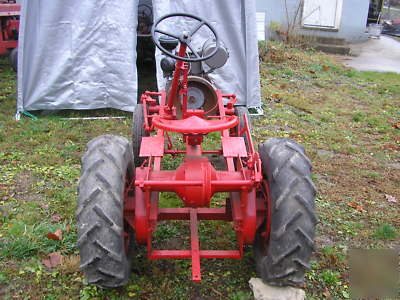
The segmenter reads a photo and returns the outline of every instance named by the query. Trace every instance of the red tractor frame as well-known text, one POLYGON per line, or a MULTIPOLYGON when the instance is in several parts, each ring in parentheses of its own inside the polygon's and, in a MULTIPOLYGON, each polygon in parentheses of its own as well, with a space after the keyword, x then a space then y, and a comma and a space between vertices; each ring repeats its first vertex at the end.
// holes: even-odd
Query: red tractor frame
POLYGON ((147 246, 148 258, 152 260, 179 258, 192 260, 192 280, 199 283, 201 279, 200 259, 211 258, 239 259, 243 257, 244 245, 254 244, 255 259, 260 276, 269 283, 279 285, 297 285, 302 282, 312 251, 315 225, 314 202, 315 190, 310 178, 311 164, 304 154, 304 149, 293 141, 286 139, 272 139, 260 146, 260 153, 255 150, 251 136, 248 115, 238 114, 235 108, 236 96, 216 90, 217 104, 210 109, 190 109, 188 95, 188 75, 191 63, 202 61, 214 56, 218 50, 219 40, 215 29, 206 21, 196 16, 185 14, 172 14, 163 17, 155 23, 152 34, 155 45, 166 55, 177 60, 169 91, 144 93, 134 115, 133 150, 125 138, 108 135, 96 138, 88 144, 88 150, 83 158, 82 174, 79 186, 78 219, 78 246, 80 250, 82 267, 89 282, 104 287, 115 287, 125 284, 129 278, 130 250, 133 243, 147 246), (229 250, 202 250, 199 242, 198 225, 199 220, 219 220, 231 222, 236 233, 237 248, 229 250), (162 220, 189 220, 191 248, 175 250, 153 249, 153 234, 162 220), (208 28, 214 36, 216 47, 209 55, 201 56, 192 48, 191 39, 202 26, 208 28), (194 28, 179 35, 161 30, 159 24, 167 19, 177 17, 199 21, 194 28), (184 203, 184 208, 159 208, 159 192, 175 192, 184 203), (202 145, 204 137, 210 132, 220 132, 221 144, 213 150, 203 150, 202 145), (163 170, 162 160, 167 156, 185 156, 177 170, 163 170), (224 208, 210 208, 214 193, 230 193, 224 208), (208 159, 207 155, 223 156, 226 167, 222 170, 217 170, 208 159), (171 132, 181 134, 186 148, 177 149, 171 140, 171 132), (158 39, 159 34, 175 39, 175 44, 169 49, 158 39), (177 54, 171 52, 180 42, 177 54), (187 55, 188 48, 192 53, 187 55))
MULTIPOLYGON (((140 156, 146 158, 145 162, 136 169, 136 179, 130 186, 136 192, 126 194, 124 213, 126 222, 135 229, 136 241, 147 246, 149 259, 174 258, 190 258, 192 262, 192 279, 196 282, 201 281, 200 268, 200 258, 231 258, 240 259, 243 254, 243 245, 252 244, 258 226, 262 223, 270 208, 268 187, 263 182, 261 170, 261 161, 258 154, 254 149, 246 116, 243 128, 238 128, 239 119, 234 114, 235 95, 223 95, 220 90, 217 90, 218 100, 217 113, 205 119, 204 111, 199 111, 187 109, 187 89, 184 84, 187 79, 188 64, 179 60, 171 90, 177 89, 178 79, 183 75, 181 94, 183 99, 182 120, 175 120, 175 111, 172 106, 173 94, 168 101, 165 93, 146 92, 141 98, 145 120, 145 129, 148 133, 155 131, 156 135, 142 138, 140 156), (199 220, 219 220, 232 221, 237 235, 238 248, 234 250, 200 250, 197 225, 199 220), (152 250, 152 234, 161 220, 190 220, 191 242, 191 250, 152 250), (158 192, 175 192, 184 202, 186 208, 158 208, 158 192), (203 135, 219 130, 222 134, 222 148, 213 150, 202 150, 203 135), (161 159, 166 155, 173 155, 185 154, 185 160, 176 171, 161 170, 161 159), (211 199, 216 192, 230 192, 226 208, 210 208, 211 199), (216 171, 205 154, 223 155, 226 160, 227 171, 216 171), (181 132, 186 145, 184 150, 175 149, 167 132, 181 132), (246 147, 243 135, 247 137, 248 151, 246 147), (223 98, 230 100, 224 107, 223 98), (231 131, 235 126, 237 130, 231 131), (154 98, 160 98, 159 102, 154 98)), ((179 52, 185 54, 186 46, 182 43, 179 52)), ((265 235, 269 233, 269 222, 265 227, 265 235)))
POLYGON ((20 4, 12 3, 0 3, 0 55, 2 55, 10 53, 10 58, 14 69, 16 69, 17 49, 18 45, 19 23, 19 19, 21 7, 20 4))

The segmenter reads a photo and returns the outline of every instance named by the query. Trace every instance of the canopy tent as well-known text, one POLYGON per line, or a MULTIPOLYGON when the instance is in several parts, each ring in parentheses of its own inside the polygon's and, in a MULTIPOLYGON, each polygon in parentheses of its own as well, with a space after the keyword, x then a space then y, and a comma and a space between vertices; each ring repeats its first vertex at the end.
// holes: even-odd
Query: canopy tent
POLYGON ((137 0, 129 1, 109 0, 85 1, 79 0, 22 0, 22 7, 19 46, 17 113, 28 110, 87 109, 92 109, 109 107, 133 112, 136 103, 137 95, 136 52, 137 0))
MULTIPOLYGON (((139 1, 101 0, 96 1, 82 0, 22 0, 22 8, 19 45, 17 114, 28 110, 93 109, 109 107, 133 112, 137 99, 136 45, 137 9, 139 1)), ((221 89, 226 93, 236 93, 238 97, 238 104, 256 107, 260 105, 260 94, 255 0, 221 0, 217 1, 207 0, 198 1, 188 0, 153 0, 154 20, 167 13, 184 12, 198 15, 208 20, 215 26, 220 37, 228 49, 230 56, 227 64, 210 75, 216 87, 221 89)), ((163 87, 164 79, 157 63, 157 77, 159 88, 163 87)), ((199 39, 195 39, 199 47, 208 37, 199 30, 199 39)), ((179 21, 171 25, 178 31, 185 26, 184 21, 179 21)), ((160 54, 157 50, 156 57, 159 62, 160 54)))

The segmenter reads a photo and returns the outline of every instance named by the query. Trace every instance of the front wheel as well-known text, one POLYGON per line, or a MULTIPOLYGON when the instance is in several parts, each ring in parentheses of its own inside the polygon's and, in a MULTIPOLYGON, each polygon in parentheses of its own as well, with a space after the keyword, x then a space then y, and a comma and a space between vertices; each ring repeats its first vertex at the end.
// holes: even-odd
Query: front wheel
POLYGON ((124 197, 127 188, 127 184, 133 180, 134 172, 134 165, 131 145, 125 138, 112 135, 106 135, 95 138, 88 143, 87 150, 82 159, 82 168, 78 191, 78 206, 77 210, 78 240, 77 245, 79 249, 81 262, 81 268, 84 272, 88 283, 95 284, 103 288, 112 288, 121 286, 127 283, 130 273, 130 247, 127 247, 127 242, 132 245, 133 238, 128 234, 132 232, 125 229, 123 212, 124 204, 124 197))
POLYGON ((134 158, 135 167, 140 167, 144 161, 144 158, 139 157, 142 138, 148 136, 150 135, 145 131, 144 126, 144 119, 143 104, 137 104, 135 108, 135 110, 133 114, 132 137, 132 142, 134 158))
POLYGON ((257 270, 262 279, 268 284, 280 286, 298 286, 303 283, 305 273, 310 267, 310 261, 314 247, 315 226, 317 222, 314 201, 316 190, 311 178, 311 161, 305 156, 303 147, 292 140, 284 138, 272 138, 259 146, 259 151, 262 162, 263 177, 268 181, 270 194, 271 212, 269 241, 265 238, 269 234, 263 234, 266 230, 266 220, 259 226, 254 243, 254 252, 257 270))

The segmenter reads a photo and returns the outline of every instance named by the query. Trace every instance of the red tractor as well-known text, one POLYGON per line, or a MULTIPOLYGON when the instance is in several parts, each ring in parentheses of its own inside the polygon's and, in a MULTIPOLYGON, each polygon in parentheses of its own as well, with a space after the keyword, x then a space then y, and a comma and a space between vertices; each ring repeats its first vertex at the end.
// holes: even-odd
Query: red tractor
MULTIPOLYGON (((80 251, 81 265, 88 282, 104 288, 118 287, 127 283, 134 258, 132 251, 134 244, 147 246, 148 259, 192 259, 192 280, 198 283, 201 279, 200 259, 213 258, 239 259, 243 257, 244 245, 253 245, 256 268, 262 279, 269 284, 282 286, 287 285, 296 286, 302 284, 313 251, 315 226, 317 222, 314 209, 315 188, 311 178, 311 163, 304 153, 304 148, 292 140, 284 138, 272 138, 260 145, 257 152, 254 147, 250 131, 249 117, 245 108, 235 106, 236 98, 235 94, 224 94, 219 90, 200 89, 199 80, 190 80, 192 71, 198 63, 210 63, 223 53, 223 46, 214 27, 204 19, 193 15, 178 13, 161 17, 152 28, 152 37, 155 44, 167 58, 161 62, 167 78, 167 91, 143 93, 134 113, 133 134, 132 143, 123 137, 108 135, 97 137, 88 143, 87 150, 82 159, 82 171, 79 183, 79 196, 77 212, 78 230, 78 247, 80 251), (203 250, 199 242, 198 225, 199 220, 221 220, 232 223, 237 239, 237 248, 230 250, 203 250), (160 222, 166 220, 189 220, 191 249, 169 250, 153 248, 153 234, 160 222), (161 29, 160 24, 172 18, 182 18, 196 24, 192 28, 179 33, 172 33, 161 29), (160 192, 174 192, 183 201, 184 207, 159 208, 159 196, 160 192), (198 51, 191 43, 201 28, 209 31, 212 36, 213 47, 198 51), (220 143, 213 149, 203 149, 202 144, 211 132, 220 134, 220 143), (210 207, 215 193, 228 193, 225 208, 210 207), (176 170, 166 170, 162 162, 167 155, 183 161, 176 170), (224 166, 216 167, 209 161, 212 154, 223 158, 224 166), (181 149, 174 145, 171 135, 182 136, 181 149), (172 72, 168 61, 174 65, 172 72)), ((202 79, 207 82, 207 75, 203 74, 202 79)))
POLYGON ((8 54, 9 53, 12 66, 15 71, 17 70, 17 58, 18 54, 17 49, 18 45, 19 25, 19 18, 21 9, 20 4, 16 4, 15 1, 4 1, 6 2, 0 0, 0 55, 8 54))

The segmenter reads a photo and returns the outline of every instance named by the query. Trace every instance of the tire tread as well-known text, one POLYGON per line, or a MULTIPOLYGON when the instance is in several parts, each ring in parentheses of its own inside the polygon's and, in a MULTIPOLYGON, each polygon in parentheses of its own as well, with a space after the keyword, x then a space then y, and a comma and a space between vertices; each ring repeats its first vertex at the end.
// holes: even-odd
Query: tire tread
MULTIPOLYGON (((262 227, 257 232, 254 245, 257 270, 262 279, 268 284, 280 286, 297 286, 303 283, 306 270, 310 268, 309 264, 314 247, 315 226, 317 222, 314 200, 316 193, 316 189, 311 179, 311 162, 304 153, 304 148, 292 140, 285 138, 272 138, 260 145, 259 149, 263 170, 263 176, 269 182, 272 205, 271 234, 266 248, 262 243, 266 243, 261 237, 262 227)), ((265 226, 265 222, 261 225, 265 226)))
POLYGON ((112 288, 124 285, 129 280, 130 266, 130 260, 124 249, 123 228, 123 196, 125 185, 125 176, 134 174, 132 149, 129 141, 122 137, 111 135, 104 135, 91 140, 87 145, 87 150, 82 159, 82 167, 78 190, 78 206, 76 212, 78 224, 78 237, 77 246, 80 252, 81 262, 80 267, 84 272, 88 282, 104 288, 112 288))

